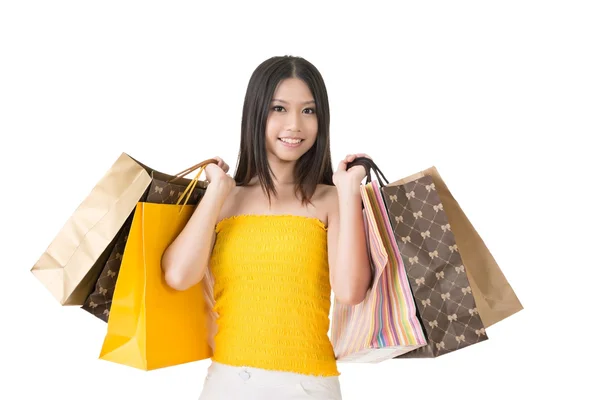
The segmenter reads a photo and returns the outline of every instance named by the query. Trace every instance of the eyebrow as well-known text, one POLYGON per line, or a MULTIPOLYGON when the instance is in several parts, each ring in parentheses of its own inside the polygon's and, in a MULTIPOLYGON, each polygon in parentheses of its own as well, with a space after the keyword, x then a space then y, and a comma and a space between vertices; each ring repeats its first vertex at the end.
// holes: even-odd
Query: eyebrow
MULTIPOLYGON (((287 101, 279 99, 272 99, 272 102, 276 101, 281 102, 286 104, 290 104, 287 101)), ((309 100, 311 101, 307 101, 301 104, 306 104, 315 103, 315 101, 313 100, 309 100)))

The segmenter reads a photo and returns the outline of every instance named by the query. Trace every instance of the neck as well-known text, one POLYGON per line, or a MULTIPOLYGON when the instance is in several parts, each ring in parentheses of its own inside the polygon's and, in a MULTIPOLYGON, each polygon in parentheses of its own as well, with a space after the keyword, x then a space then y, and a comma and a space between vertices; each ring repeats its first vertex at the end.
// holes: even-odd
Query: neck
POLYGON ((274 157, 270 157, 269 162, 273 175, 274 183, 276 187, 283 186, 293 185, 295 183, 294 168, 297 161, 283 161, 274 157))

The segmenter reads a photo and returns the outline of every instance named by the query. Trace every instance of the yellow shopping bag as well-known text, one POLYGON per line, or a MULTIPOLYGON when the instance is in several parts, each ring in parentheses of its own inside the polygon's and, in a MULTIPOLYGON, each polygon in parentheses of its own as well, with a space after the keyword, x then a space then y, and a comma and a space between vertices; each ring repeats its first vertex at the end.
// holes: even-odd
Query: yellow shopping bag
MULTIPOLYGON (((212 355, 208 335, 210 325, 202 283, 184 291, 174 290, 166 284, 161 266, 161 259, 164 252, 182 230, 194 211, 194 205, 175 205, 138 202, 136 208, 116 285, 107 326, 107 332, 100 355, 101 359, 145 370, 151 370, 206 359, 212 355)), ((204 166, 179 199, 192 191, 204 166)))

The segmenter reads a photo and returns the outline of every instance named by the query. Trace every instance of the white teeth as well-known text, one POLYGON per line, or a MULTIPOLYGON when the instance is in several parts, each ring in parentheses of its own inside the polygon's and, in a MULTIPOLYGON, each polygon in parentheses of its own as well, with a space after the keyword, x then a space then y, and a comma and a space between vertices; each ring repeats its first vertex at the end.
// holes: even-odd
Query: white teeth
POLYGON ((280 138, 280 140, 284 141, 284 142, 292 144, 296 144, 301 142, 301 139, 294 139, 284 138, 280 138))

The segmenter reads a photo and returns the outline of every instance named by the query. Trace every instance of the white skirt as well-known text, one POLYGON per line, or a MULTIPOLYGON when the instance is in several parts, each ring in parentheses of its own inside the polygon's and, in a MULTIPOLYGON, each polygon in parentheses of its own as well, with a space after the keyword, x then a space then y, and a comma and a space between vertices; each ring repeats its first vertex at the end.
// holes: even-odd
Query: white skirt
POLYGON ((272 371, 253 367, 236 367, 212 361, 207 371, 201 395, 199 400, 268 400, 275 399, 280 400, 307 399, 330 400, 342 400, 339 376, 315 376, 289 372, 272 371))

